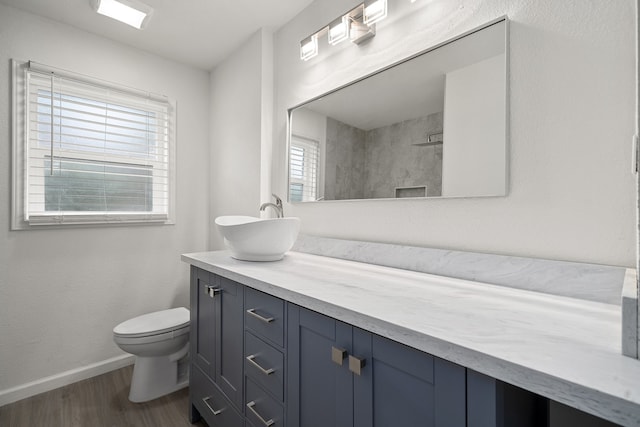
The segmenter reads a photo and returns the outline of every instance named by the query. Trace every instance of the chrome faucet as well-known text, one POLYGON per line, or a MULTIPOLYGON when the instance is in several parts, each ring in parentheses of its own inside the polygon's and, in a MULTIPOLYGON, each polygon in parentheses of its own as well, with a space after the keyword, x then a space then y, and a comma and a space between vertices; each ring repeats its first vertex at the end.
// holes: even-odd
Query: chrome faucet
POLYGON ((264 203, 260 206, 260 211, 265 211, 266 207, 271 207, 275 209, 277 216, 277 218, 283 218, 284 216, 283 209, 283 205, 282 201, 277 195, 272 193, 272 195, 275 199, 276 204, 270 202, 264 203))

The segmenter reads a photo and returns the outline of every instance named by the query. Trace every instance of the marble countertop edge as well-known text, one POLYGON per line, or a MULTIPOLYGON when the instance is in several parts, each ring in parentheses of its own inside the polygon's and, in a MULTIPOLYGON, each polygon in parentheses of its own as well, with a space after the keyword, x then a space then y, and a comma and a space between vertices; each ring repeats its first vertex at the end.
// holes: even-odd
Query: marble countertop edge
POLYGON ((639 307, 638 298, 638 284, 636 271, 632 269, 627 269, 624 279, 622 290, 621 304, 622 312, 622 353, 627 356, 637 359, 640 351, 640 338, 639 334, 640 326, 640 317, 638 311, 639 307))

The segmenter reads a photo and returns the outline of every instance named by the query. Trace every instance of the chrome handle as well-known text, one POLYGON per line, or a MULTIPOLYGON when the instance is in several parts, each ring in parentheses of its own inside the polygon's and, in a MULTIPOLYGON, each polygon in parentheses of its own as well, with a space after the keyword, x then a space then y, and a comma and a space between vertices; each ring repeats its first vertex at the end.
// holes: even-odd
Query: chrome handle
POLYGON ((275 423, 273 419, 266 420, 253 408, 255 405, 255 401, 252 401, 246 404, 246 405, 249 410, 267 427, 269 427, 275 423))
POLYGON ((343 360, 347 358, 347 354, 348 355, 346 350, 341 348, 337 348, 332 346, 331 357, 333 362, 341 366, 343 365, 343 360))
POLYGON ((362 368, 366 365, 366 360, 357 358, 351 355, 349 355, 349 370, 355 374, 357 375, 361 375, 362 368))
POLYGON ((266 369, 264 368, 254 360, 256 356, 257 355, 251 355, 246 357, 246 360, 252 364, 255 367, 260 370, 263 374, 268 375, 272 374, 272 373, 276 371, 272 368, 266 369))
POLYGON ((214 297, 222 292, 222 289, 218 287, 210 285, 206 285, 205 288, 205 293, 207 293, 209 297, 214 298, 214 297))
POLYGON ((209 396, 202 399, 203 402, 209 409, 213 414, 215 416, 216 416, 220 414, 224 411, 225 408, 222 408, 218 410, 214 410, 210 405, 208 401, 211 399, 211 396, 209 396))
POLYGON ((247 309, 246 312, 251 315, 260 320, 266 323, 269 323, 275 320, 273 317, 270 317, 266 318, 260 315, 255 312, 255 309, 251 308, 253 309, 247 309))

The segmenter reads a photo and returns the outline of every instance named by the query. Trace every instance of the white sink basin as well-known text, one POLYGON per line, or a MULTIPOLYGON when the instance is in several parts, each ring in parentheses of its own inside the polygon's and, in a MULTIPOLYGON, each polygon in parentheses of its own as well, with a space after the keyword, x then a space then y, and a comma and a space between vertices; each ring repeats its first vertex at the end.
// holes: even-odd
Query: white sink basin
POLYGON ((285 252, 291 249, 298 235, 300 224, 299 218, 290 217, 271 219, 264 219, 247 216, 222 216, 215 219, 216 224, 222 235, 227 246, 231 251, 233 258, 249 261, 274 261, 282 259, 285 252))

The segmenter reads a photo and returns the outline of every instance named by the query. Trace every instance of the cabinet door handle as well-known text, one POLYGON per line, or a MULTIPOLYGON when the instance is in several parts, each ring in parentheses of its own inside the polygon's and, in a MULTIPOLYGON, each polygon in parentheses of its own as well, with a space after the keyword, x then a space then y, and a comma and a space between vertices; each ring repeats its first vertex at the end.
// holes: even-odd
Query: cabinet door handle
POLYGON ((264 368, 254 360, 256 356, 257 355, 251 355, 246 357, 246 360, 252 364, 255 367, 260 370, 263 374, 268 375, 272 374, 272 373, 276 371, 272 368, 266 369, 264 368))
POLYGON ((266 323, 270 323, 274 321, 275 320, 273 317, 269 317, 267 318, 260 315, 255 312, 255 309, 251 308, 253 309, 247 309, 246 312, 256 318, 266 323))
POLYGON ((215 417, 223 412, 225 408, 222 408, 218 410, 214 410, 209 403, 209 401, 211 398, 211 396, 209 396, 202 399, 203 402, 209 409, 213 414, 215 417))
POLYGON ((357 358, 351 355, 349 355, 349 370, 355 374, 357 375, 361 375, 362 368, 366 365, 366 361, 364 358, 362 359, 357 358))
POLYGON ((341 366, 343 365, 343 360, 347 358, 348 353, 345 349, 339 348, 332 346, 331 357, 333 362, 341 366))
POLYGON ((264 426, 269 427, 275 423, 273 419, 266 420, 254 409, 255 403, 255 401, 252 401, 246 404, 246 405, 249 410, 262 422, 264 426))
POLYGON ((207 293, 209 297, 214 298, 214 297, 222 292, 222 289, 218 287, 210 285, 206 285, 205 288, 205 293, 207 293))

